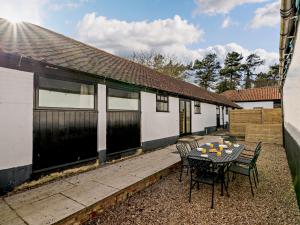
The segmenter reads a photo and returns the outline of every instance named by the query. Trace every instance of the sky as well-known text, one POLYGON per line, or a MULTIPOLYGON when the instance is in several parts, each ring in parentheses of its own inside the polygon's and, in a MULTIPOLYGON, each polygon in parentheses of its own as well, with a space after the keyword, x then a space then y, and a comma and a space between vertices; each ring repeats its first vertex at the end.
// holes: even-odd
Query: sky
POLYGON ((265 64, 258 69, 265 72, 268 66, 278 62, 280 4, 279 0, 25 0, 0 0, 0 17, 16 22, 23 21, 34 23, 114 54, 127 57, 135 53, 160 53, 171 56, 184 63, 188 63, 196 59, 201 59, 208 53, 212 52, 217 54, 222 63, 228 51, 235 51, 241 53, 245 57, 251 53, 257 53, 265 60, 265 64))

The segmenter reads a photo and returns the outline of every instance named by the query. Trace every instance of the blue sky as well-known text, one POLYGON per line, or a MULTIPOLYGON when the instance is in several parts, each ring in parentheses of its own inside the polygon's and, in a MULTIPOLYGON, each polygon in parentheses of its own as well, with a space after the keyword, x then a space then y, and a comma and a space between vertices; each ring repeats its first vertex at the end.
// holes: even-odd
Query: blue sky
POLYGON ((125 56, 137 52, 158 52, 174 56, 180 60, 187 62, 202 57, 207 53, 212 51, 217 53, 220 59, 223 60, 227 52, 235 50, 246 56, 251 52, 255 52, 265 59, 266 63, 262 70, 266 69, 268 65, 272 64, 278 60, 279 32, 279 0, 273 0, 65 0, 61 1, 57 0, 11 0, 3 2, 0 11, 0 16, 12 20, 28 21, 37 24, 118 55, 125 56))

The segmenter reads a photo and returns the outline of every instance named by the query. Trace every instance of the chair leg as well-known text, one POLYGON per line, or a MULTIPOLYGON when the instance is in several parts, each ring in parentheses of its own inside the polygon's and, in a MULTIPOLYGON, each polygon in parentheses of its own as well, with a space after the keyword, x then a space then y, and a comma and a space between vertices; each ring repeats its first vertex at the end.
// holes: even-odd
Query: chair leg
POLYGON ((255 173, 255 172, 256 171, 252 170, 253 178, 255 186, 256 189, 257 187, 256 178, 255 173))
POLYGON ((228 187, 228 179, 227 181, 227 185, 225 182, 225 175, 224 177, 224 185, 227 196, 227 197, 231 197, 229 196, 228 187))
POLYGON ((179 181, 181 182, 182 180, 182 175, 183 169, 183 165, 181 165, 181 168, 179 181))
POLYGON ((192 180, 190 180, 190 184, 189 197, 189 202, 191 202, 191 198, 192 184, 192 180))
POLYGON ((213 180, 212 191, 212 196, 211 209, 215 208, 214 207, 214 182, 213 180))
POLYGON ((258 184, 259 183, 258 174, 257 166, 255 164, 255 171, 258 184))
POLYGON ((249 180, 252 194, 253 198, 254 196, 254 194, 251 180, 251 174, 249 174, 249 180))

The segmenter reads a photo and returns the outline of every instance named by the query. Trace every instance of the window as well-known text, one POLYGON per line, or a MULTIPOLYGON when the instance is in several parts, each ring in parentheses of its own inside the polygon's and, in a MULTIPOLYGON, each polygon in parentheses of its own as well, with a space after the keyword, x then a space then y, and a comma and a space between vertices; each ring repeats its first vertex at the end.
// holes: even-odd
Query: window
POLYGON ((122 90, 117 89, 113 89, 109 88, 108 91, 108 106, 107 104, 108 110, 120 110, 135 111, 139 110, 139 93, 137 92, 133 92, 122 90))
POLYGON ((201 114, 201 103, 198 101, 194 101, 194 113, 197 114, 201 114))
POLYGON ((168 112, 169 110, 169 100, 168 96, 162 95, 157 94, 156 97, 156 111, 159 112, 168 112))
POLYGON ((227 107, 226 106, 225 111, 226 115, 228 115, 229 108, 227 107))
POLYGON ((76 82, 70 81, 66 81, 43 77, 39 77, 38 102, 38 107, 57 108, 63 108, 86 109, 94 109, 95 105, 95 86, 93 85, 76 82))

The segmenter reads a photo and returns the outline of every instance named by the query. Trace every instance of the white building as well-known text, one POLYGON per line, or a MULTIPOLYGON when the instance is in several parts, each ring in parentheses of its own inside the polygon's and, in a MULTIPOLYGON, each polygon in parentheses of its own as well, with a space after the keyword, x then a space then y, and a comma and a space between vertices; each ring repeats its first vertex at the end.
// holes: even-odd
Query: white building
POLYGON ((239 90, 229 90, 222 93, 226 97, 240 106, 245 109, 249 109, 266 108, 264 109, 273 108, 280 108, 281 106, 281 97, 279 89, 279 87, 275 86, 277 87, 267 87, 255 88, 239 90))
POLYGON ((280 46, 279 50, 280 60, 280 64, 279 68, 282 81, 283 104, 284 126, 284 143, 288 161, 293 179, 293 182, 297 196, 298 204, 300 207, 300 132, 300 45, 299 22, 299 15, 300 1, 282 0, 280 14, 281 12, 280 46))
POLYGON ((175 143, 179 136, 189 134, 202 134, 213 131, 219 126, 223 126, 229 121, 225 114, 226 109, 240 107, 222 96, 207 91, 196 86, 160 73, 143 66, 105 52, 48 30, 28 23, 12 24, 0 18, 0 191, 6 191, 30 178, 31 174, 39 174, 55 169, 99 158, 102 162, 109 158, 119 157, 141 148, 145 150, 153 149, 175 143))

